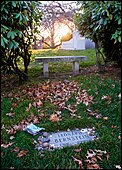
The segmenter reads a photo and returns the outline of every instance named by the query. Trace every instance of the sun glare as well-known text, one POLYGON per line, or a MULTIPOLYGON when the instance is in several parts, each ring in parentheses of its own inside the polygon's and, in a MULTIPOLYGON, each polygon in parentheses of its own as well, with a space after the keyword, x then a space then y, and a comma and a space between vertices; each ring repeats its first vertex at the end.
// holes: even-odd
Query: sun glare
POLYGON ((68 26, 62 26, 61 28, 60 26, 59 34, 61 37, 65 36, 69 31, 69 30, 68 26))

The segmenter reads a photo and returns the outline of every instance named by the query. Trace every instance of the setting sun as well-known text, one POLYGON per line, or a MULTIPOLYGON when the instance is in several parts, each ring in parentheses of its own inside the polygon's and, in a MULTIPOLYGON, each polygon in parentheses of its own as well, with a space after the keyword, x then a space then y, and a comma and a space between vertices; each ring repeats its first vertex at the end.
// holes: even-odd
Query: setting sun
POLYGON ((59 31, 59 34, 61 37, 66 35, 70 30, 69 30, 68 26, 64 25, 63 27, 62 25, 59 31))

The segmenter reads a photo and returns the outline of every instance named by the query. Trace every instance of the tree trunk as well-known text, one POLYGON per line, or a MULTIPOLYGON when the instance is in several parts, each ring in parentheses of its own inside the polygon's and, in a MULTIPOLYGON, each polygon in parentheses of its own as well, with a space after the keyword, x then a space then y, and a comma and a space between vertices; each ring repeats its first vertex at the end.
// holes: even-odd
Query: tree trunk
POLYGON ((104 72, 105 70, 105 66, 101 64, 100 56, 100 52, 99 47, 100 49, 99 44, 99 42, 97 40, 95 44, 96 54, 96 64, 98 68, 99 73, 100 72, 104 72))

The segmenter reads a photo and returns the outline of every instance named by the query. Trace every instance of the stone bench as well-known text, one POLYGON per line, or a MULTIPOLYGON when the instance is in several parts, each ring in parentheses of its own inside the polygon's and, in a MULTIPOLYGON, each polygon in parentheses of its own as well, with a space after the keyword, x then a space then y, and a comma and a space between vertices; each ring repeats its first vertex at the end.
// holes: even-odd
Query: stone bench
POLYGON ((35 57, 35 62, 37 63, 41 63, 42 61, 43 65, 43 71, 44 77, 48 77, 49 76, 48 65, 49 62, 72 62, 73 64, 73 68, 72 66, 73 72, 74 74, 79 73, 79 63, 83 61, 86 61, 86 58, 88 57, 84 56, 53 56, 49 57, 35 57))

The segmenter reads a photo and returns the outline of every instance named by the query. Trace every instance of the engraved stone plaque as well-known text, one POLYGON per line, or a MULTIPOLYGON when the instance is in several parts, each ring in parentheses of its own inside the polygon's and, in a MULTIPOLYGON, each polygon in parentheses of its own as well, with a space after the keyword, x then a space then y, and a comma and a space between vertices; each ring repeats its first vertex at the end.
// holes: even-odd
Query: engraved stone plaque
POLYGON ((50 134, 49 137, 50 141, 49 143, 52 147, 56 148, 60 148, 66 146, 70 146, 80 144, 80 143, 89 141, 94 140, 96 136, 90 134, 90 130, 86 129, 81 129, 83 130, 79 130, 65 131, 59 132, 50 134))
POLYGON ((40 150, 49 149, 62 148, 66 146, 70 146, 77 145, 81 143, 91 141, 96 139, 98 137, 95 134, 95 133, 94 129, 87 128, 83 129, 79 130, 80 129, 75 130, 65 131, 61 131, 53 133, 52 131, 52 133, 48 133, 48 134, 44 132, 43 132, 41 136, 39 136, 38 141, 40 141, 41 144, 37 146, 36 150, 37 149, 40 150))

